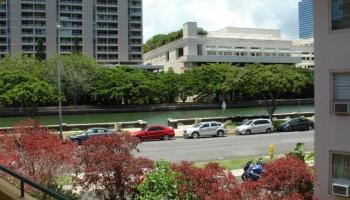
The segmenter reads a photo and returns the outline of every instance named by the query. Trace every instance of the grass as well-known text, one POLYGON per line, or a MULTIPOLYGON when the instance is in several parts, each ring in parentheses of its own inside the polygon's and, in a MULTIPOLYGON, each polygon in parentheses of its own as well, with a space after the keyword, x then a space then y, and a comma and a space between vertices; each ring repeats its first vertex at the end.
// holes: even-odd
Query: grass
MULTIPOLYGON (((255 160, 255 161, 259 159, 259 157, 242 157, 242 158, 231 160, 226 160, 210 161, 212 162, 220 164, 218 165, 228 170, 242 169, 245 164, 249 161, 251 160, 255 160)), ((203 167, 209 163, 210 162, 197 162, 196 164, 195 162, 195 166, 199 167, 203 167)), ((267 160, 264 156, 263 160, 265 161, 267 160)))
MULTIPOLYGON (((228 170, 231 170, 242 169, 245 164, 251 160, 256 161, 261 157, 244 157, 240 158, 231 160, 219 160, 215 161, 199 162, 195 163, 195 166, 198 167, 203 167, 209 163, 212 162, 220 164, 218 165, 228 170)), ((313 161, 314 159, 314 152, 310 152, 312 153, 307 153, 305 156, 305 161, 313 161)), ((268 156, 265 156, 261 158, 263 158, 263 162, 265 162, 265 163, 270 161, 268 156)), ((276 154, 275 156, 277 156, 276 154)))
POLYGON ((73 183, 73 177, 69 175, 65 175, 58 177, 56 181, 57 185, 62 186, 68 185, 72 185, 73 183))

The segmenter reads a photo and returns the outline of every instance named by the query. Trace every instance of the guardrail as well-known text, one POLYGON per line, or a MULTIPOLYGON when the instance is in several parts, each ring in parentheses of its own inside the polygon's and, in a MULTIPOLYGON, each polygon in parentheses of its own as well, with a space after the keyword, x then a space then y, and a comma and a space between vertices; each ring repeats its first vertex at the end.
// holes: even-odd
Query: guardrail
MULTIPOLYGON (((65 124, 67 123, 62 124, 62 127, 63 131, 73 131, 74 129, 85 130, 86 130, 90 128, 97 128, 95 127, 101 128, 105 128, 112 129, 116 131, 120 131, 122 129, 131 127, 138 128, 146 128, 147 126, 147 122, 142 120, 137 120, 139 121, 120 122, 104 123, 99 123, 79 124, 65 124)), ((45 125, 42 127, 50 128, 48 129, 55 130, 59 131, 59 125, 45 125)), ((2 127, 1 126, 0 131, 6 132, 10 132, 14 129, 11 127, 2 127)))
POLYGON ((29 185, 35 189, 36 189, 45 194, 55 199, 60 200, 69 200, 69 199, 60 194, 57 193, 50 189, 44 187, 28 179, 9 169, 1 165, 0 166, 0 171, 2 171, 6 173, 19 180, 20 182, 20 197, 23 198, 24 198, 25 194, 24 187, 25 184, 29 185))
MULTIPOLYGON (((229 120, 233 122, 241 122, 246 119, 250 119, 267 118, 268 120, 268 115, 248 115, 246 116, 236 116, 218 117, 198 118, 178 119, 170 119, 172 118, 167 119, 168 125, 169 126, 175 129, 177 129, 179 125, 179 124, 186 125, 190 125, 201 122, 215 121, 224 122, 229 120)), ((315 112, 303 112, 299 113, 288 113, 274 114, 273 117, 278 119, 282 119, 288 117, 293 117, 293 118, 302 116, 306 117, 310 117, 314 116, 315 112)))

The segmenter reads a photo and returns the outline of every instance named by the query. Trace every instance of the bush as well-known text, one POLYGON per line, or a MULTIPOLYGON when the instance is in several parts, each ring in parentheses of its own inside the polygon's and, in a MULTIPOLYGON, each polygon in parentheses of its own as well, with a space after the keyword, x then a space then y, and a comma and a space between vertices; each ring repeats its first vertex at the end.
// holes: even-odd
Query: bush
POLYGON ((86 141, 82 147, 80 153, 81 165, 83 168, 83 176, 79 183, 85 190, 93 189, 94 192, 99 199, 108 200, 116 200, 135 199, 137 196, 137 187, 142 181, 144 174, 149 172, 153 167, 153 161, 143 158, 138 158, 134 157, 133 152, 137 150, 137 146, 140 140, 127 134, 116 135, 118 134, 113 134, 109 136, 99 137, 93 137, 86 141))
POLYGON ((171 199, 176 199, 178 196, 176 181, 176 176, 177 176, 175 172, 171 170, 170 163, 166 161, 159 161, 157 162, 156 163, 156 169, 149 174, 147 176, 144 182, 138 187, 140 194, 138 199, 141 200, 150 200, 171 199))
POLYGON ((264 170, 264 175, 259 181, 255 182, 249 182, 242 185, 243 194, 245 195, 245 199, 267 199, 271 200, 290 199, 295 199, 312 200, 313 198, 314 176, 312 170, 301 160, 297 158, 292 156, 287 157, 278 159, 272 162, 265 165, 264 170))
POLYGON ((190 199, 210 200, 215 199, 221 200, 240 199, 241 194, 239 186, 234 176, 230 173, 226 171, 217 164, 215 163, 210 163, 203 168, 194 167, 192 163, 187 162, 183 162, 180 164, 173 166, 173 170, 178 174, 177 179, 179 199, 190 199))

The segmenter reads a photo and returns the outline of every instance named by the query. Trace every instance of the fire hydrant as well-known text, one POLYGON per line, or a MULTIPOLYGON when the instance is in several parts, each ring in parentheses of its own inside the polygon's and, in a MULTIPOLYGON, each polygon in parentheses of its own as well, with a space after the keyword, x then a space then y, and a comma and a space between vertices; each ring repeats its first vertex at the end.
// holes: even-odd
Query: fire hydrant
POLYGON ((269 144, 269 156, 271 160, 274 158, 275 150, 275 145, 271 144, 270 146, 269 144))

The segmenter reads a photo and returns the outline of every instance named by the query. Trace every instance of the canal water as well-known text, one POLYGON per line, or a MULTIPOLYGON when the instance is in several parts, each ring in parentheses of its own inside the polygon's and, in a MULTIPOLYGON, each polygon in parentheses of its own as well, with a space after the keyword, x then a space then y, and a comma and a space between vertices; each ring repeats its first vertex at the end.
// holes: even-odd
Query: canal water
MULTIPOLYGON (((97 114, 75 115, 64 115, 63 118, 64 123, 74 124, 85 123, 96 123, 117 122, 134 121, 139 120, 143 120, 151 124, 167 125, 167 118, 200 118, 211 117, 230 116, 241 115, 239 116, 250 115, 256 115, 267 114, 266 108, 262 107, 243 108, 239 108, 227 109, 224 113, 221 108, 220 110, 221 104, 218 109, 208 109, 196 110, 176 111, 152 112, 126 113, 119 113, 97 114)), ((278 106, 276 113, 306 112, 314 112, 314 105, 303 105, 301 106, 278 106)), ((8 127, 13 125, 17 121, 22 120, 27 118, 25 117, 7 117, 5 118, 0 118, 0 127, 8 127)), ((58 123, 58 116, 43 116, 39 119, 42 124, 49 125, 53 125, 58 123)))

